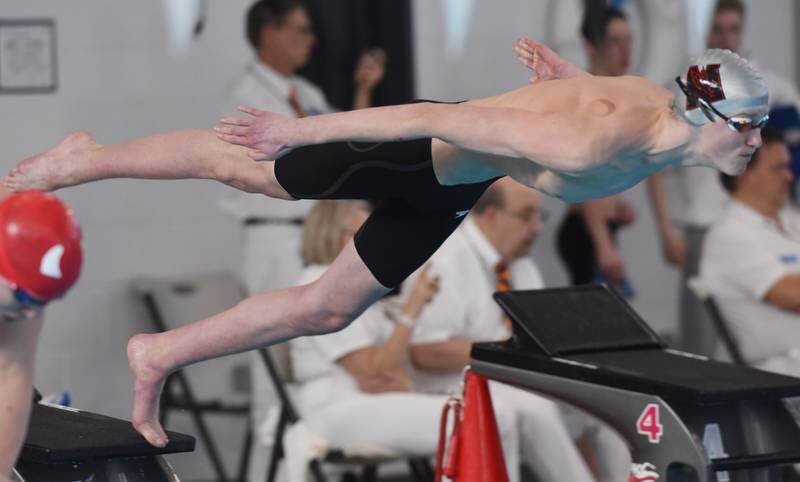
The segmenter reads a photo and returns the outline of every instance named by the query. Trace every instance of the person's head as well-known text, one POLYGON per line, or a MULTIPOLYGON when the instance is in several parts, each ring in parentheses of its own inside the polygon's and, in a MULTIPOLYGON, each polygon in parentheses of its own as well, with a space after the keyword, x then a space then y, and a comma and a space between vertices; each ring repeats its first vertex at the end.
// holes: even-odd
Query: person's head
POLYGON ((303 4, 300 0, 259 0, 251 6, 246 18, 246 32, 249 43, 256 51, 261 60, 282 73, 289 75, 300 69, 308 62, 315 39, 309 17, 303 4))
POLYGON ((369 205, 362 201, 324 200, 316 203, 309 213, 304 224, 301 252, 301 256, 305 265, 330 265, 344 247, 353 237, 369 215, 369 205))
POLYGON ((509 178, 503 178, 492 185, 472 208, 471 214, 475 222, 504 260, 509 261, 527 255, 530 251, 535 240, 542 228, 541 221, 542 216, 540 198, 537 192, 509 178))
POLYGON ((707 44, 708 48, 723 49, 727 49, 735 52, 740 49, 742 33, 746 10, 742 0, 718 0, 713 16, 707 44))
POLYGON ((720 180, 724 188, 735 198, 759 208, 771 215, 775 215, 789 201, 790 189, 793 178, 791 167, 791 156, 781 131, 770 128, 766 128, 762 133, 763 145, 758 149, 742 174, 736 177, 720 173, 720 180))
POLYGON ((38 310, 51 300, 62 297, 76 281, 80 273, 82 263, 81 230, 71 210, 55 196, 32 191, 12 194, 0 201, 0 319, 15 320, 38 310))
POLYGON ((747 60, 728 50, 708 49, 687 70, 685 76, 674 79, 680 88, 675 98, 675 111, 687 122, 693 126, 701 128, 700 139, 701 155, 727 174, 735 175, 742 172, 754 150, 761 146, 760 130, 768 121, 768 94, 766 84, 762 76, 747 60))
POLYGON ((629 24, 625 13, 615 7, 605 7, 599 13, 587 8, 581 27, 581 32, 589 61, 589 69, 594 75, 617 76, 626 74, 630 65, 632 36, 629 24))

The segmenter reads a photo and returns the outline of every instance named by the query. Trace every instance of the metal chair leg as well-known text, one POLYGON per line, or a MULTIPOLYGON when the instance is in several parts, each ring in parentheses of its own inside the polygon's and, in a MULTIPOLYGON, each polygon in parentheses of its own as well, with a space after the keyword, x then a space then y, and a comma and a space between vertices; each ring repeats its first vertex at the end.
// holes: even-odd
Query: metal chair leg
POLYGON ((276 477, 278 462, 282 459, 284 455, 282 441, 283 437, 288 421, 285 411, 282 409, 275 435, 275 439, 266 476, 266 482, 274 482, 276 477))
POLYGON ((322 466, 319 460, 315 459, 310 462, 310 469, 315 482, 327 482, 327 480, 322 469, 322 466))
POLYGON ((214 469, 220 482, 228 482, 224 467, 216 446, 211 436, 210 431, 203 418, 201 413, 196 409, 196 402, 193 393, 186 377, 182 372, 176 372, 175 375, 190 406, 189 410, 198 430, 200 437, 203 441, 214 469))
POLYGON ((246 423, 248 424, 245 434, 242 449, 242 453, 236 479, 239 482, 246 482, 247 478, 247 474, 250 462, 253 438, 253 433, 249 418, 246 423))
POLYGON ((377 478, 378 466, 370 464, 363 466, 362 471, 361 482, 375 482, 377 478))

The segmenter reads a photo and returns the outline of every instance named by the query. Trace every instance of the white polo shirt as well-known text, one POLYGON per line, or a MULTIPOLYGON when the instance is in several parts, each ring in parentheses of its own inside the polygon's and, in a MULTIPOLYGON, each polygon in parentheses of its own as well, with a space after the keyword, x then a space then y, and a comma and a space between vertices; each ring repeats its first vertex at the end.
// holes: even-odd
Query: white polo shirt
POLYGON ((785 275, 800 273, 800 213, 791 208, 787 208, 779 214, 780 225, 765 217, 746 205, 734 200, 720 219, 713 224, 705 240, 700 265, 700 275, 719 304, 723 315, 730 325, 747 361, 751 363, 762 364, 770 358, 784 356, 795 347, 800 347, 800 315, 779 308, 764 301, 765 294, 785 275))
MULTIPOLYGON (((236 115, 238 106, 250 106, 292 117, 296 115, 288 100, 290 87, 296 88, 300 104, 307 115, 317 115, 334 111, 328 103, 322 91, 312 83, 300 76, 285 76, 257 59, 245 67, 230 89, 223 106, 223 115, 236 115)), ((289 202, 269 198, 263 195, 247 193, 231 189, 222 200, 222 207, 230 214, 241 220, 248 218, 291 218, 304 217, 314 202, 306 201, 289 202)))
MULTIPOLYGON (((439 277, 439 292, 423 310, 417 322, 413 333, 412 344, 421 344, 441 342, 456 338, 464 338, 476 341, 490 341, 508 338, 510 334, 501 309, 492 298, 497 282, 495 267, 501 258, 499 254, 469 216, 430 259, 431 273, 439 277)), ((516 260, 509 266, 512 289, 538 289, 544 286, 540 271, 532 259, 526 256, 516 260)), ((461 373, 448 374, 425 372, 416 372, 415 384, 418 391, 429 393, 446 393, 460 385, 461 373)))

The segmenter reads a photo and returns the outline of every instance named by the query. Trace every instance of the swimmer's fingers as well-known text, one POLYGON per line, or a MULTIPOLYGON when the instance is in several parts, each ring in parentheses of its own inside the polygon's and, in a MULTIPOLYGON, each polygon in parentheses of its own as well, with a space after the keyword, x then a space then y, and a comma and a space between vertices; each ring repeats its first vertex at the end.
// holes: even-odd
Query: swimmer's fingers
POLYGON ((239 111, 253 116, 256 117, 262 116, 270 113, 267 111, 261 110, 253 107, 247 106, 240 106, 238 109, 239 111))
POLYGON ((246 127, 220 127, 218 126, 213 129, 216 135, 219 139, 231 144, 249 147, 253 147, 254 141, 253 137, 252 137, 250 128, 246 127))
MULTIPOLYGON (((527 68, 534 72, 532 76, 528 79, 530 83, 534 83, 555 78, 553 66, 540 53, 540 44, 523 37, 517 40, 513 48, 517 54, 518 61, 527 68)), ((547 48, 542 46, 541 48, 547 48)))
POLYGON ((526 37, 523 37, 518 40, 522 48, 530 52, 537 52, 542 59, 549 63, 558 62, 562 60, 558 54, 545 45, 526 37))
POLYGON ((254 120, 253 118, 228 117, 224 117, 219 120, 219 123, 223 125, 238 126, 249 126, 253 124, 254 120))
POLYGON ((533 64, 533 68, 537 68, 539 65, 544 64, 548 66, 550 70, 554 72, 558 70, 559 66, 565 62, 563 58, 557 53, 545 45, 525 37, 518 39, 519 49, 527 53, 527 55, 533 64))
POLYGON ((248 137, 222 133, 217 130, 216 136, 221 140, 230 144, 242 146, 247 147, 252 147, 248 137))
POLYGON ((528 68, 533 69, 533 61, 535 50, 529 48, 523 41, 523 39, 519 39, 514 45, 513 48, 517 56, 518 61, 523 65, 528 68))
POLYGON ((228 126, 222 125, 224 126, 216 126, 213 130, 219 134, 245 137, 251 134, 253 128, 249 127, 228 126))
POLYGON ((518 56, 524 58, 530 58, 535 50, 536 50, 534 45, 528 42, 528 39, 522 37, 517 40, 514 44, 514 49, 518 56))

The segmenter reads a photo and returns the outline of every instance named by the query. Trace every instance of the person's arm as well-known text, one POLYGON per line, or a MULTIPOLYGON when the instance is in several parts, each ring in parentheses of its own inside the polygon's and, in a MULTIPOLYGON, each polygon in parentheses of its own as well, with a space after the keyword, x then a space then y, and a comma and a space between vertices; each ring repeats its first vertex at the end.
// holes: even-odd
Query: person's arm
POLYGON ((608 215, 613 209, 614 198, 605 198, 582 203, 579 208, 588 232, 594 244, 598 267, 609 281, 622 282, 625 278, 625 267, 608 225, 608 215))
POLYGON ((418 344, 412 345, 410 349, 411 360, 415 368, 422 370, 441 373, 450 373, 462 371, 465 366, 469 364, 472 341, 461 338, 454 338, 449 340, 441 342, 418 344))
POLYGON ((374 90, 383 78, 385 73, 386 58, 386 54, 384 50, 378 48, 369 50, 363 53, 359 59, 354 75, 354 83, 355 89, 352 110, 367 108, 372 106, 372 94, 374 90))
POLYGON ((620 125, 622 117, 609 117, 602 122, 593 122, 589 116, 570 111, 542 114, 516 108, 479 106, 472 104, 422 103, 382 107, 295 119, 244 106, 241 111, 251 116, 246 118, 223 118, 220 126, 215 129, 222 140, 259 151, 253 158, 259 160, 274 159, 294 148, 307 145, 341 141, 382 142, 434 137, 463 148, 496 156, 531 159, 543 167, 566 171, 580 170, 607 160, 638 137, 640 125, 632 125, 626 117, 625 126, 620 125))
MULTIPOLYGON (((393 391, 409 391, 413 388, 409 374, 401 367, 394 367, 390 369, 386 367, 378 368, 372 365, 373 361, 377 356, 380 346, 372 346, 351 352, 336 361, 354 378, 362 391, 368 393, 379 393, 393 391)), ((411 330, 405 327, 397 327, 392 337, 398 339, 405 338, 407 343, 411 330)))
POLYGON ((382 344, 358 350, 341 357, 338 361, 357 381, 362 390, 369 392, 378 392, 396 390, 409 390, 411 386, 406 367, 407 356, 413 327, 422 309, 435 295, 438 290, 438 279, 427 275, 428 269, 427 264, 415 279, 411 294, 400 309, 400 314, 395 321, 395 327, 389 339, 382 344))
POLYGON ((794 312, 800 314, 800 274, 787 274, 778 280, 767 292, 764 297, 764 301, 782 309, 794 312))
POLYGON ((36 347, 42 323, 42 316, 40 312, 31 317, 11 322, 0 320, 0 392, 0 452, 0 481, 4 477, 9 477, 23 444, 31 410, 33 393, 32 382, 36 347))
POLYGON ((769 304, 777 308, 800 314, 800 274, 781 260, 780 251, 775 250, 775 242, 765 243, 762 230, 754 229, 752 224, 741 222, 739 218, 731 218, 730 210, 728 216, 723 218, 713 225, 705 237, 701 252, 700 275, 704 280, 708 280, 711 293, 719 298, 723 304, 731 291, 745 294, 750 300, 769 304))
POLYGON ((564 79, 592 75, 587 72, 562 58, 556 53, 544 45, 522 36, 514 45, 514 51, 516 52, 518 61, 535 73, 529 78, 529 82, 533 83, 550 80, 559 79, 564 79))
POLYGON ((647 178, 647 184, 651 205, 662 245, 662 253, 664 258, 668 263, 678 267, 683 267, 686 261, 687 251, 687 244, 685 239, 679 229, 675 227, 671 220, 666 199, 667 197, 663 173, 655 173, 647 178))

